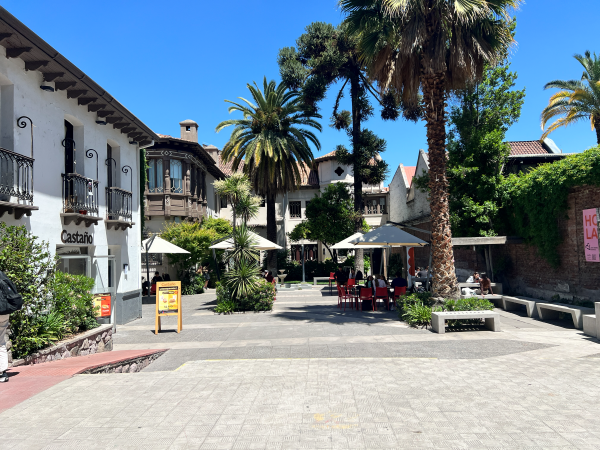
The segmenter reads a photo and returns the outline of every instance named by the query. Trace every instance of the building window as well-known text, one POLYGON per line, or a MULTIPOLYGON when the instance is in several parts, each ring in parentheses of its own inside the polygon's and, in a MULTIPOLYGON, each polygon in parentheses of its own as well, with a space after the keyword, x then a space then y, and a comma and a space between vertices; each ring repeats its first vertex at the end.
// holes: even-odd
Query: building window
POLYGON ((223 208, 227 208, 227 198, 225 197, 221 197, 220 200, 220 207, 223 208))
POLYGON ((261 196, 261 200, 260 207, 265 207, 266 201, 264 196, 261 196))
POLYGON ((163 161, 160 159, 150 159, 148 162, 149 166, 148 177, 148 188, 150 192, 163 193, 163 161))
POLYGON ((170 168, 171 190, 172 193, 183 193, 183 185, 182 168, 182 164, 180 160, 171 159, 170 162, 170 168))
POLYGON ((386 204, 385 197, 381 197, 379 200, 380 208, 380 214, 386 214, 386 204))
POLYGON ((186 126, 186 131, 191 131, 191 126, 186 126))
POLYGON ((291 201, 290 200, 289 205, 290 218, 301 218, 301 201, 291 201))
POLYGON ((344 169, 342 169, 339 165, 335 171, 335 172, 338 176, 338 177, 342 175, 344 173, 344 169))
POLYGON ((308 208, 310 201, 310 200, 306 201, 305 202, 305 218, 307 217, 306 212, 308 208))

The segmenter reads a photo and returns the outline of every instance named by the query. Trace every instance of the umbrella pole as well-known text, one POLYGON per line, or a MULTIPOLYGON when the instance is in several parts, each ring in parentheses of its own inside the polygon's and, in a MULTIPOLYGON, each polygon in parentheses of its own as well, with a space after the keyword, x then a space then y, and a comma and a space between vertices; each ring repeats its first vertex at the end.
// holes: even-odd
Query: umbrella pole
POLYGON ((305 284, 305 263, 304 244, 302 244, 302 283, 305 284))
POLYGON ((432 246, 430 243, 429 267, 429 270, 427 271, 426 286, 426 290, 429 291, 429 283, 430 275, 432 268, 431 263, 432 265, 432 246))
POLYGON ((150 291, 151 285, 149 275, 149 257, 148 248, 146 248, 146 260, 147 278, 148 287, 147 290, 147 294, 148 300, 150 297, 150 291))

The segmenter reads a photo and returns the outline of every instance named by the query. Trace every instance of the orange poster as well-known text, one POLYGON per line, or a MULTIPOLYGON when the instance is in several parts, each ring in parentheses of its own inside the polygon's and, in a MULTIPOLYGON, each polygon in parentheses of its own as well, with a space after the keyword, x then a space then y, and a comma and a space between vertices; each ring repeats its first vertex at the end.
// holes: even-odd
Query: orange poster
POLYGON ((111 296, 106 294, 94 295, 94 307, 97 308, 96 313, 96 317, 111 317, 111 296))

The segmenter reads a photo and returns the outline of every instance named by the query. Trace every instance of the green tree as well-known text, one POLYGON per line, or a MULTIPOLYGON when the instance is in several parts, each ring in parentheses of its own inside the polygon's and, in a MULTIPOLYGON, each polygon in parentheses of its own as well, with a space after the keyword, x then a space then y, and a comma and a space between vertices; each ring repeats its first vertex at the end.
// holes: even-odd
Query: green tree
POLYGON ((233 173, 232 175, 222 180, 215 181, 214 186, 215 192, 220 196, 226 198, 232 206, 232 216, 233 227, 235 230, 238 211, 237 206, 242 199, 250 197, 251 193, 251 187, 247 176, 242 173, 233 173))
POLYGON ((346 184, 342 183, 333 183, 326 186, 322 194, 316 194, 306 207, 306 220, 298 224, 289 234, 290 241, 298 241, 302 239, 318 240, 327 248, 333 261, 337 262, 337 253, 329 249, 332 245, 350 236, 356 232, 355 227, 356 222, 360 220, 361 226, 359 231, 368 232, 368 226, 360 214, 355 211, 351 195, 346 184))
MULTIPOLYGON (((277 85, 274 81, 268 82, 265 76, 262 91, 256 83, 247 85, 254 102, 239 97, 246 105, 225 100, 234 106, 229 107, 229 112, 241 112, 244 117, 221 122, 216 128, 217 133, 230 125, 235 127, 221 155, 224 161, 233 161, 232 170, 237 171, 240 164, 244 162, 243 171, 249 178, 253 191, 266 199, 267 213, 267 239, 273 242, 277 242, 277 233, 275 205, 277 195, 298 189, 301 183, 303 173, 312 166, 313 156, 311 144, 320 151, 320 143, 311 129, 321 130, 321 125, 314 119, 322 116, 306 110, 298 93, 289 91, 283 83, 277 85)), ((275 251, 269 251, 267 265, 275 274, 277 269, 277 257, 275 251)))
POLYGON ((179 223, 168 224, 161 234, 162 238, 190 252, 189 254, 168 254, 170 262, 178 266, 178 270, 181 276, 186 271, 199 265, 211 258, 211 253, 210 246, 212 242, 226 236, 232 232, 232 228, 228 221, 224 219, 207 218, 202 223, 186 221, 179 223))
POLYGON ((513 41, 508 11, 520 4, 521 0, 476 0, 462 1, 440 0, 340 0, 341 9, 348 14, 346 21, 351 32, 360 33, 360 46, 369 69, 369 74, 384 91, 391 87, 402 96, 405 105, 418 105, 421 92, 424 118, 426 122, 430 170, 429 186, 432 217, 433 291, 435 296, 446 297, 458 295, 458 285, 455 273, 450 222, 446 165, 446 102, 448 93, 465 87, 467 81, 480 79, 486 62, 494 64, 501 59, 513 41))
POLYGON ((451 220, 453 236, 490 236, 497 235, 499 214, 502 203, 502 184, 504 180, 503 169, 508 159, 510 148, 504 141, 506 132, 512 124, 518 121, 525 96, 525 89, 519 90, 514 89, 517 74, 510 71, 510 64, 506 61, 495 67, 486 64, 482 80, 456 93, 457 101, 451 109, 449 116, 451 128, 448 134, 448 164, 451 220))
MULTIPOLYGON (((328 90, 341 84, 331 118, 332 127, 346 132, 351 142, 352 152, 342 145, 336 146, 336 157, 340 162, 353 167, 354 185, 354 210, 362 213, 363 208, 362 191, 363 183, 377 184, 383 181, 388 171, 388 166, 379 155, 386 150, 386 142, 369 130, 361 128, 363 122, 373 115, 373 109, 369 100, 369 91, 380 102, 379 96, 372 88, 366 74, 366 69, 360 57, 357 37, 349 33, 344 23, 338 27, 322 22, 315 22, 307 26, 304 33, 296 40, 296 47, 286 47, 279 51, 278 62, 283 82, 290 88, 301 92, 302 100, 316 112, 318 103, 324 99, 328 90), (351 103, 351 111, 340 111, 340 102, 348 85, 351 103)), ((397 103, 388 101, 382 117, 394 120, 398 115, 397 103)), ((362 251, 357 251, 356 266, 363 271, 362 251)), ((358 214, 354 230, 359 231, 362 223, 358 214)))
POLYGON ((566 126, 582 120, 590 120, 592 129, 596 131, 597 143, 600 144, 600 59, 594 52, 593 56, 590 51, 586 51, 584 56, 577 54, 573 57, 585 68, 580 80, 555 80, 546 84, 544 89, 556 88, 561 90, 550 98, 549 104, 543 111, 541 117, 543 130, 548 122, 555 117, 560 117, 546 129, 542 136, 542 139, 546 137, 553 131, 560 127, 566 126))

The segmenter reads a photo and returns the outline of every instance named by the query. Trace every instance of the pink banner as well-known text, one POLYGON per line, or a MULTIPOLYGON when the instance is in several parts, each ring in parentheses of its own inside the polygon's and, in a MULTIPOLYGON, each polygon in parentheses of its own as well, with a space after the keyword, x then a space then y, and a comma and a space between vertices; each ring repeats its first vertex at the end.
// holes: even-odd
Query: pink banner
POLYGON ((598 225, 599 209, 588 209, 583 211, 584 240, 585 254, 586 261, 591 262, 600 262, 600 259, 598 239, 599 226, 598 225))

